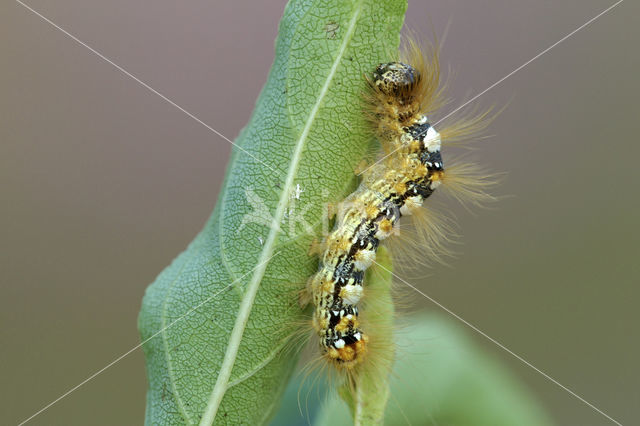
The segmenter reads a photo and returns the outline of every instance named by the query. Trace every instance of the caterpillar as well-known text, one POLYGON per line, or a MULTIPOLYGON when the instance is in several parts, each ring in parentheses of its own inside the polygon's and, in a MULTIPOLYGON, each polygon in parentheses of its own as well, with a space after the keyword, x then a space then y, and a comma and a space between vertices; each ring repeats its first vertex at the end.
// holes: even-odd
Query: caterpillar
MULTIPOLYGON (((366 359, 370 344, 370 333, 362 327, 359 318, 358 305, 364 295, 364 272, 374 263, 379 245, 395 231, 401 217, 417 213, 423 202, 443 183, 450 183, 458 198, 467 196, 476 199, 489 197, 483 189, 489 183, 486 176, 478 175, 473 167, 460 167, 450 176, 445 171, 441 153, 442 136, 429 121, 428 114, 441 106, 443 89, 439 83, 440 74, 437 49, 432 49, 427 59, 415 41, 409 41, 405 57, 398 60, 379 64, 367 79, 368 90, 364 97, 366 114, 372 130, 382 146, 381 158, 362 172, 362 179, 357 189, 337 206, 334 228, 314 251, 320 255, 318 271, 308 280, 307 289, 314 306, 312 325, 318 336, 322 357, 338 369, 351 372, 366 359)), ((486 112, 468 120, 461 120, 442 133, 452 140, 468 136, 485 127, 486 112)), ((424 254, 434 253, 433 248, 424 248, 424 254)))
POLYGON ((429 197, 440 184, 445 173, 440 151, 441 137, 430 123, 425 112, 432 106, 437 90, 438 66, 435 60, 428 67, 424 61, 417 61, 418 67, 406 63, 394 61, 378 65, 368 81, 369 91, 367 98, 372 114, 370 118, 387 157, 367 169, 358 188, 339 205, 333 229, 323 242, 318 272, 309 280, 308 287, 315 307, 312 323, 318 335, 323 356, 339 368, 350 370, 362 362, 368 350, 369 336, 359 323, 358 306, 364 292, 363 283, 365 271, 374 261, 380 242, 390 236, 400 217, 413 213, 429 197))

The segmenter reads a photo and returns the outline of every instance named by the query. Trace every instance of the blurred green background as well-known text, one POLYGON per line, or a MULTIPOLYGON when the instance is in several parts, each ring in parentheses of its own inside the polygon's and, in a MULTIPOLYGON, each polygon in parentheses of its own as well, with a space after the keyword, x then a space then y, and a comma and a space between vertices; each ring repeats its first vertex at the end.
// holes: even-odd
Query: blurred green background
MULTIPOLYGON (((1 247, 0 326, 0 424, 16 424, 138 343, 136 319, 144 289, 200 229, 212 209, 232 146, 15 2, 0 4, 0 198, 1 247)), ((508 173, 496 193, 507 196, 489 210, 474 210, 473 214, 450 202, 463 236, 458 255, 447 267, 438 265, 406 275, 413 284, 622 423, 637 424, 640 389, 638 319, 640 234, 637 161, 640 156, 639 3, 628 0, 479 98, 480 105, 509 105, 489 130, 496 136, 478 145, 472 157, 492 170, 508 173)), ((31 0, 31 6, 231 139, 246 123, 273 59, 273 42, 285 2, 216 1, 172 2, 69 0, 54 2, 31 0)), ((491 1, 411 1, 406 25, 425 38, 447 32, 441 60, 456 72, 451 94, 459 101, 486 88, 612 4, 604 1, 491 1)), ((141 424, 144 416, 145 378, 142 353, 138 350, 33 420, 38 425, 141 424)), ((604 417, 469 329, 467 335, 514 373, 561 425, 607 425, 604 417)), ((435 312, 440 309, 423 299, 416 308, 435 312)))

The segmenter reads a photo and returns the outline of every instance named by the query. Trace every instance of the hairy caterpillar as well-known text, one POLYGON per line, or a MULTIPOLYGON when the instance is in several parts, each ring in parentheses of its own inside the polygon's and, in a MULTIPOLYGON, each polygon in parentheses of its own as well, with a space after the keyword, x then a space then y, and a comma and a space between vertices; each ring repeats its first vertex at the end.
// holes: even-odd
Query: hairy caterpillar
MULTIPOLYGON (((370 343, 370 331, 363 329, 359 319, 358 305, 364 294, 363 282, 366 270, 375 260, 377 250, 381 242, 393 234, 401 217, 414 214, 441 183, 451 183, 451 189, 458 190, 456 197, 482 198, 487 196, 482 186, 487 183, 486 177, 474 175, 473 167, 460 167, 449 176, 445 171, 440 150, 443 136, 453 139, 467 136, 486 125, 486 113, 471 119, 461 121, 439 134, 429 121, 427 115, 442 104, 442 89, 439 84, 440 73, 436 48, 427 59, 414 42, 410 41, 408 52, 399 60, 380 64, 367 79, 369 90, 364 98, 371 127, 382 146, 382 157, 364 171, 359 187, 337 206, 334 228, 315 250, 320 256, 319 271, 308 280, 307 290, 314 305, 312 325, 319 338, 322 357, 340 370, 353 371, 368 355, 370 343)), ((428 240, 437 244, 441 230, 431 228, 428 240)), ((424 254, 434 253, 434 247, 424 247, 424 254)))

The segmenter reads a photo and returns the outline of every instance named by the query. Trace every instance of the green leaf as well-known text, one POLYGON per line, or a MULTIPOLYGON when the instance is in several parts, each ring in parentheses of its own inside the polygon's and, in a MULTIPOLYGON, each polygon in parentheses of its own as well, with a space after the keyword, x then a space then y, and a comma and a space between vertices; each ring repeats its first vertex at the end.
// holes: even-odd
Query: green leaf
POLYGON ((292 328, 306 319, 297 305, 297 293, 317 267, 317 261, 306 254, 313 237, 319 235, 323 224, 323 203, 338 201, 354 187, 353 169, 372 145, 359 104, 366 83, 363 76, 388 57, 384 54, 397 48, 407 0, 314 1, 290 1, 281 20, 274 64, 249 123, 239 136, 216 208, 202 231, 182 254, 147 289, 139 318, 139 327, 144 344, 149 384, 146 413, 146 424, 226 424, 264 424, 273 416, 296 361, 300 342, 291 337, 292 328))
MULTIPOLYGON (((445 425, 470 426, 545 426, 553 423, 525 388, 500 364, 477 347, 459 326, 448 318, 432 314, 421 314, 406 318, 411 325, 396 334, 398 353, 391 380, 391 396, 385 415, 385 424, 445 425)), ((331 425, 336 426, 353 424, 347 404, 335 397, 325 401, 313 424, 317 426, 331 425)))

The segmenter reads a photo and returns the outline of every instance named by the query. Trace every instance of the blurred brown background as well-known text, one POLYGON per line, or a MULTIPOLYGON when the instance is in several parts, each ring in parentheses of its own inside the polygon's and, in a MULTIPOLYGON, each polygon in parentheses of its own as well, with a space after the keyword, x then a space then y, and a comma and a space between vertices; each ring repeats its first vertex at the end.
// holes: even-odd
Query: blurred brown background
MULTIPOLYGON (((14 1, 0 4, 0 220, 1 225, 0 350, 0 424, 16 424, 138 343, 136 319, 144 289, 200 229, 213 207, 232 146, 14 1)), ((511 103, 490 129, 496 136, 479 146, 473 157, 493 170, 509 173, 498 193, 509 195, 493 208, 470 214, 455 206, 464 242, 452 264, 423 271, 420 288, 622 423, 638 423, 640 344, 638 340, 639 213, 637 161, 640 156, 639 3, 626 1, 480 98, 482 105, 511 103)), ((285 1, 159 1, 31 0, 29 5, 233 140, 247 121, 273 58, 273 43, 285 1)), ((442 58, 457 74, 452 94, 459 99, 481 91, 613 3, 608 1, 482 1, 411 1, 407 24, 421 35, 442 34, 451 20, 442 58)), ((142 353, 138 350, 33 420, 40 425, 142 424, 146 383, 142 353)), ((560 425, 611 425, 598 413, 476 334, 476 341, 510 367, 542 401, 560 425)), ((424 309, 439 309, 425 300, 424 309)))

